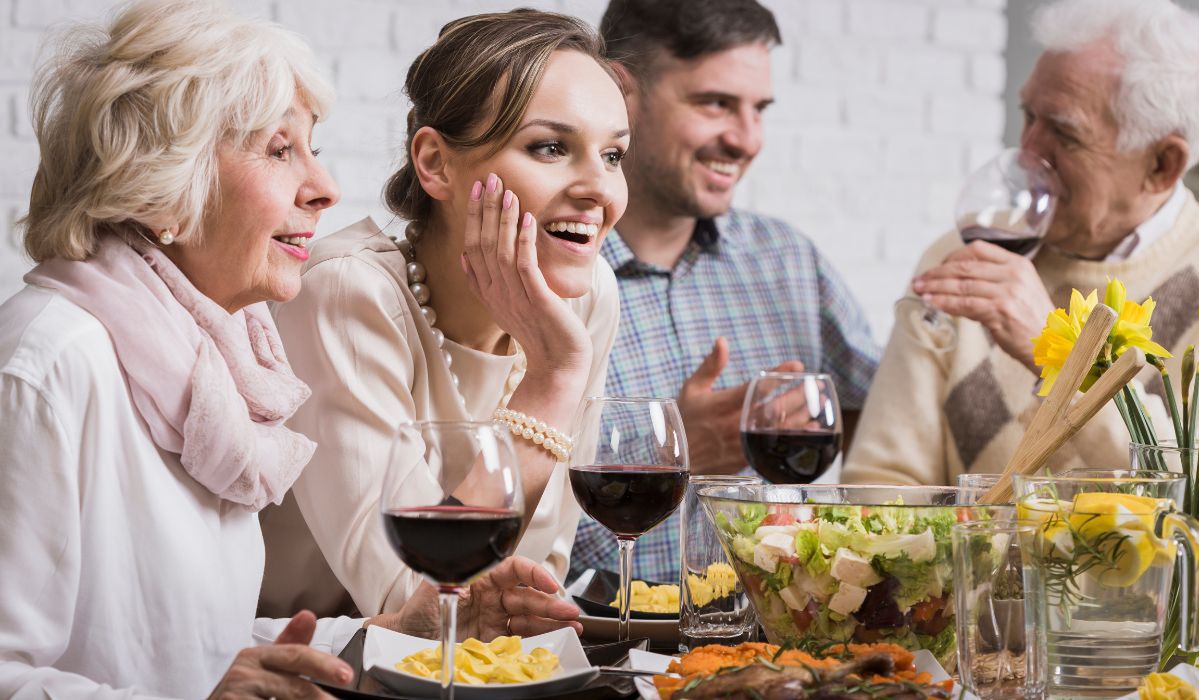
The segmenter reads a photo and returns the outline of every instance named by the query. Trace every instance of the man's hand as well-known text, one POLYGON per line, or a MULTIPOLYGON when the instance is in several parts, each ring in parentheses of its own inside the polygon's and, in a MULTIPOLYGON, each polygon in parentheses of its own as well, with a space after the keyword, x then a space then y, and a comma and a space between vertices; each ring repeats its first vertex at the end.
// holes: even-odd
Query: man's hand
MULTIPOLYGON (((691 474, 735 474, 746 466, 740 443, 740 416, 748 383, 720 390, 712 388, 727 364, 729 353, 726 338, 718 337, 711 352, 684 383, 678 398, 679 409, 687 435, 691 474)), ((803 371, 803 364, 797 360, 777 366, 773 371, 803 371)))
POLYGON ((291 620, 272 645, 252 647, 240 651, 209 697, 209 700, 264 698, 333 699, 311 683, 309 679, 344 685, 350 683, 353 678, 353 670, 343 660, 308 646, 316 627, 316 618, 310 611, 301 611, 291 620))
MULTIPOLYGON (((460 598, 458 608, 458 637, 460 641, 471 636, 486 642, 502 635, 532 636, 569 626, 581 634, 583 626, 577 621, 580 611, 574 604, 556 596, 558 584, 548 572, 525 557, 512 556, 472 584, 460 598)), ((424 582, 398 613, 379 615, 366 623, 381 625, 407 634, 436 639, 439 635, 439 605, 437 589, 424 582)))
POLYGON ((971 319, 983 325, 1002 349, 1034 372, 1038 372, 1032 353, 1032 341, 1040 332, 1054 307, 1038 274, 1030 260, 987 242, 976 241, 953 252, 939 265, 913 279, 913 290, 925 300, 946 313, 971 319))

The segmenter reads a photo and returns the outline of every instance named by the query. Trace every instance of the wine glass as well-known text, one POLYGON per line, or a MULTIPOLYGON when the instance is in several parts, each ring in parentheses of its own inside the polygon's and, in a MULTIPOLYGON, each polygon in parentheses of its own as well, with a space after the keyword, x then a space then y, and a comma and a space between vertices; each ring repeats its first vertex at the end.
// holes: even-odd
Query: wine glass
POLYGON ((840 452, 842 441, 841 413, 834 383, 830 375, 819 373, 762 371, 752 380, 747 390, 743 405, 740 425, 742 449, 749 463, 762 476, 772 483, 810 483, 824 473, 840 452))
POLYGON ((507 429, 489 422, 412 422, 400 424, 386 470, 380 502, 383 524, 389 540, 402 562, 439 588, 442 661, 441 699, 453 699, 456 616, 459 594, 475 579, 512 554, 519 539, 524 511, 524 499, 516 456, 507 429))
MULTIPOLYGON (((1060 181, 1050 165, 1034 153, 1016 148, 1010 148, 1002 151, 967 178, 955 204, 955 224, 963 242, 967 244, 977 240, 987 241, 1019 255, 1030 257, 1038 250, 1049 228, 1061 189, 1060 181)), ((912 314, 913 324, 897 324, 914 334, 917 340, 930 349, 949 351, 956 343, 956 333, 946 314, 919 297, 908 294, 895 303, 896 314, 912 314)))
POLYGON ((574 446, 569 466, 570 483, 577 501, 584 511, 616 536, 620 553, 619 568, 620 582, 618 640, 627 641, 629 637, 630 593, 633 545, 636 539, 666 519, 679 505, 687 486, 689 464, 684 426, 674 399, 602 397, 592 397, 584 401, 574 423, 574 446))

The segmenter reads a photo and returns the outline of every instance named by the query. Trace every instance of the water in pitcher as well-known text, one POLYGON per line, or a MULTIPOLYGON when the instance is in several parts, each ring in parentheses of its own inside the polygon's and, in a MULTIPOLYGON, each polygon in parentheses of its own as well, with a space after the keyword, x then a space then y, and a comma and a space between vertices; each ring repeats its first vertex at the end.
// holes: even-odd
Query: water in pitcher
POLYGON ((1163 612, 1167 607, 1176 549, 1174 542, 1157 539, 1139 515, 1118 512, 1101 514, 1070 512, 1063 518, 1050 518, 1023 547, 1032 565, 1024 568, 1025 592, 1047 637, 1047 690, 1050 698, 1111 698, 1134 692, 1146 675, 1156 670, 1160 657, 1163 628, 1163 612))

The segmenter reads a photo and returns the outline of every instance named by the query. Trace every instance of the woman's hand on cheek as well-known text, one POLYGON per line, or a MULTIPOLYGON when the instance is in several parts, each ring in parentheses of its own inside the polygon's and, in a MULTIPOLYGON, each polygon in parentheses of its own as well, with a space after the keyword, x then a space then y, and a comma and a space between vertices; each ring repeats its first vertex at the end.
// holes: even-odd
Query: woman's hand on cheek
POLYGON ((504 189, 502 181, 492 173, 486 183, 475 183, 468 204, 462 263, 470 287, 501 328, 511 335, 522 347, 528 360, 528 373, 576 377, 584 382, 590 369, 592 348, 585 326, 564 301, 549 289, 537 259, 537 223, 531 212, 521 215, 519 199, 513 192, 504 189))

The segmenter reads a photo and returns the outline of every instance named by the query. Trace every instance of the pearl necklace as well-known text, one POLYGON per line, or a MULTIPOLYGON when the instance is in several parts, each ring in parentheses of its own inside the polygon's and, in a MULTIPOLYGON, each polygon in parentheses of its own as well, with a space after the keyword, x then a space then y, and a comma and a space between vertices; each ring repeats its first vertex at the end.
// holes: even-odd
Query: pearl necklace
MULTIPOLYGON (((417 302, 421 313, 429 326, 448 370, 460 405, 467 414, 465 398, 461 390, 459 376, 452 370, 452 356, 444 346, 445 339, 444 332, 434 326, 438 315, 430 305, 431 291, 427 283, 427 270, 423 265, 415 260, 415 245, 420 238, 423 232, 415 222, 409 222, 405 229, 404 238, 388 235, 406 261, 405 272, 409 290, 417 302)), ((510 369, 505 384, 505 393, 500 403, 501 407, 507 405, 513 391, 523 377, 525 368, 524 356, 518 347, 517 351, 518 357, 510 369)))

